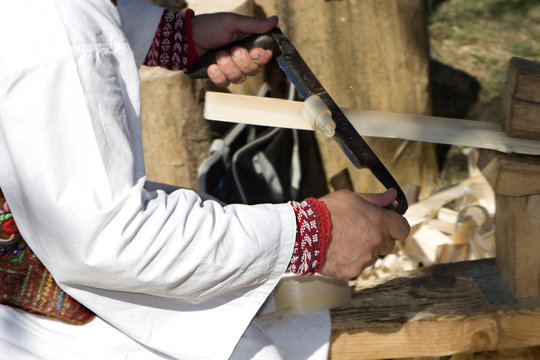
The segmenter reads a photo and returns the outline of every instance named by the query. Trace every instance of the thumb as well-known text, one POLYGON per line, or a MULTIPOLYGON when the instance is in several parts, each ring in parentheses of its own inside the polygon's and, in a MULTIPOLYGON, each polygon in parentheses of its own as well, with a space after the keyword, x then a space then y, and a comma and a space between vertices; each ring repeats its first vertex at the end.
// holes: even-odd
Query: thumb
POLYGON ((261 18, 246 16, 242 16, 239 20, 236 25, 238 32, 249 34, 255 33, 260 34, 268 32, 276 26, 278 22, 278 17, 276 16, 269 17, 265 19, 261 18))
POLYGON ((385 207, 393 203, 396 199, 398 194, 396 189, 390 187, 386 192, 377 194, 357 194, 365 200, 373 204, 381 207, 385 207))

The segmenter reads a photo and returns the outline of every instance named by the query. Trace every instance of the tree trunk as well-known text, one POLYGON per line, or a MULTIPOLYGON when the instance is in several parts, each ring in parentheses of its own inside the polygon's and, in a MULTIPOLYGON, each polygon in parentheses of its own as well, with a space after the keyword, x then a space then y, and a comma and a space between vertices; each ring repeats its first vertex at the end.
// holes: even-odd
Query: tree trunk
MULTIPOLYGON (((391 111, 427 115, 431 113, 428 75, 429 53, 425 0, 352 0, 332 1, 300 0, 254 0, 259 9, 269 15, 276 13, 280 16, 280 27, 294 44, 329 93, 339 106, 368 110, 391 111)), ((366 140, 401 185, 412 184, 421 186, 420 198, 433 191, 438 174, 434 145, 396 140, 367 138, 366 140)), ((365 170, 357 170, 349 162, 335 143, 318 138, 328 179, 348 167, 356 190, 363 192, 379 191, 383 189, 376 179, 365 170)))
POLYGON ((148 179, 154 181, 191 188, 197 188, 197 171, 198 165, 207 154, 211 141, 211 134, 208 126, 202 118, 202 107, 201 94, 205 82, 191 80, 181 73, 176 73, 156 68, 147 68, 142 71, 141 81, 142 115, 143 146, 148 179))

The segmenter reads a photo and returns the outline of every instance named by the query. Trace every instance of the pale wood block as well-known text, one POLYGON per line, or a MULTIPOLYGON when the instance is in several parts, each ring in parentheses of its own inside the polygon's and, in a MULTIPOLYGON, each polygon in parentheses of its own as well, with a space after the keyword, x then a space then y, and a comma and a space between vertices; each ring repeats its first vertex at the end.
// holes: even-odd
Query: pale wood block
POLYGON ((182 0, 146 0, 149 2, 154 4, 171 10, 178 11, 179 11, 187 7, 186 1, 182 0))
MULTIPOLYGON (((206 13, 223 12, 233 12, 245 15, 251 14, 253 5, 250 0, 188 0, 187 5, 194 10, 196 14, 206 13)), ((178 0, 171 0, 176 1, 178 0)))
POLYGON ((178 11, 182 10, 188 7, 194 10, 197 14, 202 13, 219 12, 223 11, 245 13, 245 9, 251 6, 249 0, 191 0, 187 1, 183 0, 145 0, 151 3, 171 10, 178 11))

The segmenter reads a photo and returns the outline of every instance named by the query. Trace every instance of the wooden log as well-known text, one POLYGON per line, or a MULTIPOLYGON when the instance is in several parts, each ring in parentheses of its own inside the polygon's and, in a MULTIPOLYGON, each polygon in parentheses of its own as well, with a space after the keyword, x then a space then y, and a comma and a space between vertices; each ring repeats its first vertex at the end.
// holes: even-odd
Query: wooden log
MULTIPOLYGON (((328 92, 340 106, 353 108, 426 114, 430 114, 430 101, 428 71, 429 57, 425 1, 409 0, 316 1, 300 0, 255 0, 255 4, 267 9, 269 15, 275 10, 280 18, 280 26, 299 51, 328 92)), ((438 177, 438 167, 433 144, 408 142, 393 139, 367 138, 368 143, 387 166, 399 183, 421 185, 420 198, 433 191, 438 177)), ((355 170, 347 160, 341 158, 341 149, 333 142, 317 137, 328 179, 348 166, 354 187, 363 191, 379 191, 383 189, 375 179, 355 170)))
MULTIPOLYGON (((525 139, 512 138, 505 134, 499 125, 495 123, 407 114, 361 110, 343 108, 344 113, 361 136, 404 139, 423 142, 468 146, 498 150, 504 152, 514 152, 528 154, 540 155, 540 141, 525 139)), ((258 125, 312 130, 311 126, 302 116, 302 102, 278 99, 236 95, 212 92, 207 92, 205 104, 205 118, 213 120, 246 123, 258 125)), ((341 150, 334 160, 342 157, 341 150)), ((355 189, 363 190, 355 185, 355 189)))
POLYGON ((203 160, 207 153, 211 142, 211 135, 208 126, 202 117, 202 104, 197 97, 203 89, 203 82, 190 80, 183 73, 173 72, 157 69, 143 69, 141 73, 141 84, 143 145, 148 179, 153 181, 190 188, 197 188, 197 171, 199 163, 203 160))
POLYGON ((535 139, 540 139, 540 63, 524 59, 513 57, 510 61, 509 67, 501 104, 503 119, 503 127, 508 135, 517 137, 535 139))
POLYGON ((351 305, 332 310, 332 328, 330 358, 342 360, 397 358, 424 356, 442 356, 466 352, 477 352, 535 346, 540 344, 540 302, 519 302, 508 304, 504 283, 494 269, 495 263, 494 259, 483 260, 439 265, 404 273, 399 277, 353 293, 351 305), (480 272, 490 269, 485 275, 480 272))

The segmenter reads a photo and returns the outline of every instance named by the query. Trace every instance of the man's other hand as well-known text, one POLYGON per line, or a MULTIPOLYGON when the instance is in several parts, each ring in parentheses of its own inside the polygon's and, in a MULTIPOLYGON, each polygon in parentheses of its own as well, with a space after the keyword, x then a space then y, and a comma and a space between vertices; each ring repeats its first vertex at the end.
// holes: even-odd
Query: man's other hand
POLYGON ((319 199, 325 203, 329 211, 332 225, 330 241, 326 250, 325 261, 320 270, 320 274, 341 279, 349 279, 358 276, 363 269, 375 263, 379 255, 389 254, 394 248, 396 240, 402 240, 406 238, 410 230, 409 224, 403 216, 384 207, 393 203, 397 196, 397 190, 391 189, 381 194, 360 194, 347 191, 338 191, 325 196, 319 199))

